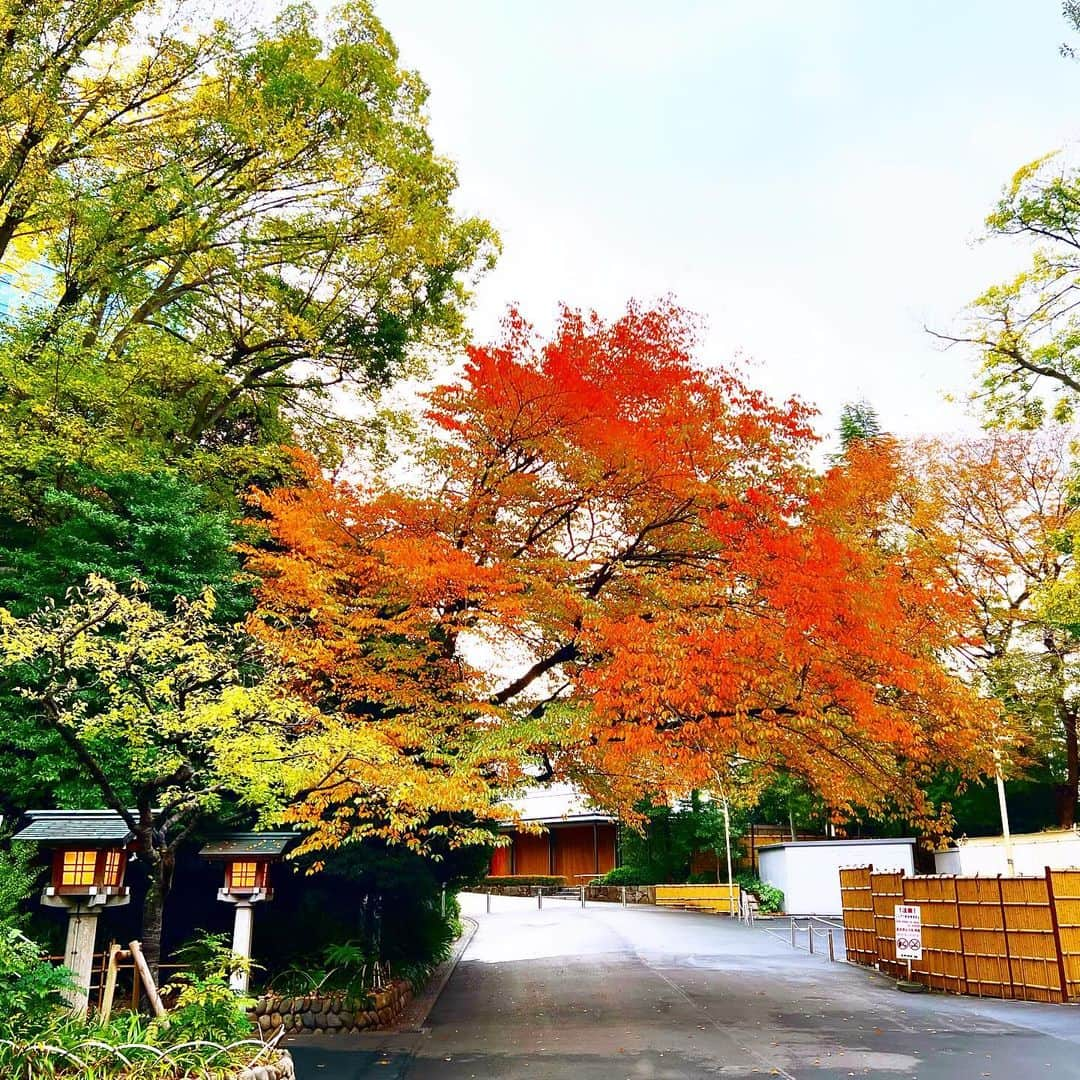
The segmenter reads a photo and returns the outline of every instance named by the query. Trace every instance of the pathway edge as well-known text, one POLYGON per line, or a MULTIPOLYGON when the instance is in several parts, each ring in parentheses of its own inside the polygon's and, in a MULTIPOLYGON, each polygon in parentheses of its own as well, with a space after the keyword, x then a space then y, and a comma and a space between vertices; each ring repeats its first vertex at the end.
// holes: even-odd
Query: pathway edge
POLYGON ((397 1033, 421 1033, 429 1015, 459 963, 462 956, 478 929, 478 921, 471 917, 462 915, 463 929, 455 944, 453 952, 435 971, 422 994, 413 999, 399 1023, 392 1028, 383 1030, 397 1033))

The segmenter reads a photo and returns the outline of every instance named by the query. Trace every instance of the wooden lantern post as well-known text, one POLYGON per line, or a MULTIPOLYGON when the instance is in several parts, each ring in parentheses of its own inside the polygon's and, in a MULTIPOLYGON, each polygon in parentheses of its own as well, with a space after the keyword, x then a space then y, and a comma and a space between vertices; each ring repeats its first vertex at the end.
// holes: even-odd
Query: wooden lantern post
MULTIPOLYGON (((209 843, 199 853, 205 859, 224 862, 225 872, 224 886, 218 891, 218 900, 235 906, 232 951, 248 960, 251 956, 253 925, 253 904, 272 899, 273 893, 269 883, 270 864, 282 858, 288 846, 299 834, 288 832, 249 832, 227 834, 209 843)), ((246 968, 232 972, 230 984, 237 993, 247 992, 249 973, 246 968)))
POLYGON ((74 1013, 81 1017, 87 1014, 98 919, 103 909, 129 904, 130 896, 124 878, 134 836, 123 817, 114 811, 28 811, 29 823, 12 838, 35 843, 52 851, 52 870, 49 884, 42 893, 41 901, 44 906, 63 908, 69 913, 64 963, 75 975, 75 988, 68 999, 74 1013))

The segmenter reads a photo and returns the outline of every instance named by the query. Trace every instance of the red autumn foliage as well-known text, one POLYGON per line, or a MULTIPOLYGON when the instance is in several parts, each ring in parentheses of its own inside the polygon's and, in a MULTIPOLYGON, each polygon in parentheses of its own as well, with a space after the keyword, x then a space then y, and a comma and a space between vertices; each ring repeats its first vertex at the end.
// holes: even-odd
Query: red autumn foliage
POLYGON ((463 377, 429 395, 430 434, 418 493, 379 482, 362 488, 322 476, 311 462, 306 485, 257 497, 271 542, 250 557, 263 583, 256 626, 263 639, 296 666, 299 683, 350 731, 375 733, 404 771, 386 785, 329 745, 303 819, 318 820, 327 843, 388 816, 399 799, 411 828, 432 811, 478 811, 532 761, 578 781, 611 807, 626 810, 644 791, 673 795, 737 774, 745 780, 782 767, 804 777, 838 810, 857 805, 925 815, 919 784, 941 759, 973 772, 986 766, 995 714, 942 665, 964 619, 963 605, 930 552, 890 536, 888 521, 898 473, 890 445, 870 445, 821 478, 808 467, 810 410, 796 401, 776 405, 733 374, 696 363, 694 321, 670 303, 649 310, 633 305, 615 322, 566 310, 551 340, 543 343, 514 311, 497 346, 470 349, 463 377))

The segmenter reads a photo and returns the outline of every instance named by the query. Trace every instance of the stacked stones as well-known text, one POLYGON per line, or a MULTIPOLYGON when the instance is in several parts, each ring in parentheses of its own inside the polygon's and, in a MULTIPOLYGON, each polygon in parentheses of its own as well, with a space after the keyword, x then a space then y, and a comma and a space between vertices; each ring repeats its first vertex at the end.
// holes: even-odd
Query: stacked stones
MULTIPOLYGON (((621 902, 624 886, 591 884, 586 887, 586 899, 608 902, 621 902)), ((625 887, 627 904, 655 904, 655 886, 630 885, 625 887)))
POLYGON ((250 1015, 265 1037, 270 1037, 283 1027, 286 1034, 317 1033, 351 1033, 392 1024, 400 1015, 413 994, 412 986, 407 980, 396 980, 380 990, 368 995, 362 1003, 347 1002, 343 994, 292 996, 269 995, 258 998, 250 1015))
POLYGON ((291 1055, 286 1051, 280 1051, 277 1059, 273 1062, 261 1065, 248 1067, 240 1071, 236 1076, 236 1080, 296 1080, 295 1067, 291 1055))

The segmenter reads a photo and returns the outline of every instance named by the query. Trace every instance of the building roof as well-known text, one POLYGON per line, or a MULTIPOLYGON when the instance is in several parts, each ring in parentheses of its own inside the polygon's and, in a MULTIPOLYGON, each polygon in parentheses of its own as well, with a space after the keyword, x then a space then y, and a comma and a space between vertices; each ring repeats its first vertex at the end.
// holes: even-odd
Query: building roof
POLYGON ((858 839, 830 839, 811 841, 794 841, 758 846, 757 852, 786 848, 816 848, 833 846, 844 847, 854 846, 885 845, 904 845, 913 846, 916 842, 915 838, 862 838, 858 839))
POLYGON ((521 795, 506 801, 506 805, 513 810, 521 821, 542 824, 571 824, 612 823, 616 819, 593 806, 582 792, 568 784, 554 784, 549 786, 526 789, 521 795))
POLYGON ((300 834, 295 832, 235 832, 222 835, 206 844, 198 853, 203 857, 209 859, 222 859, 246 856, 268 858, 281 858, 290 843, 299 838, 300 834))
POLYGON ((35 841, 43 844, 56 846, 72 843, 78 843, 93 846, 124 846, 133 839, 134 834, 122 816, 114 810, 33 810, 27 812, 28 824, 12 837, 16 840, 35 841))

